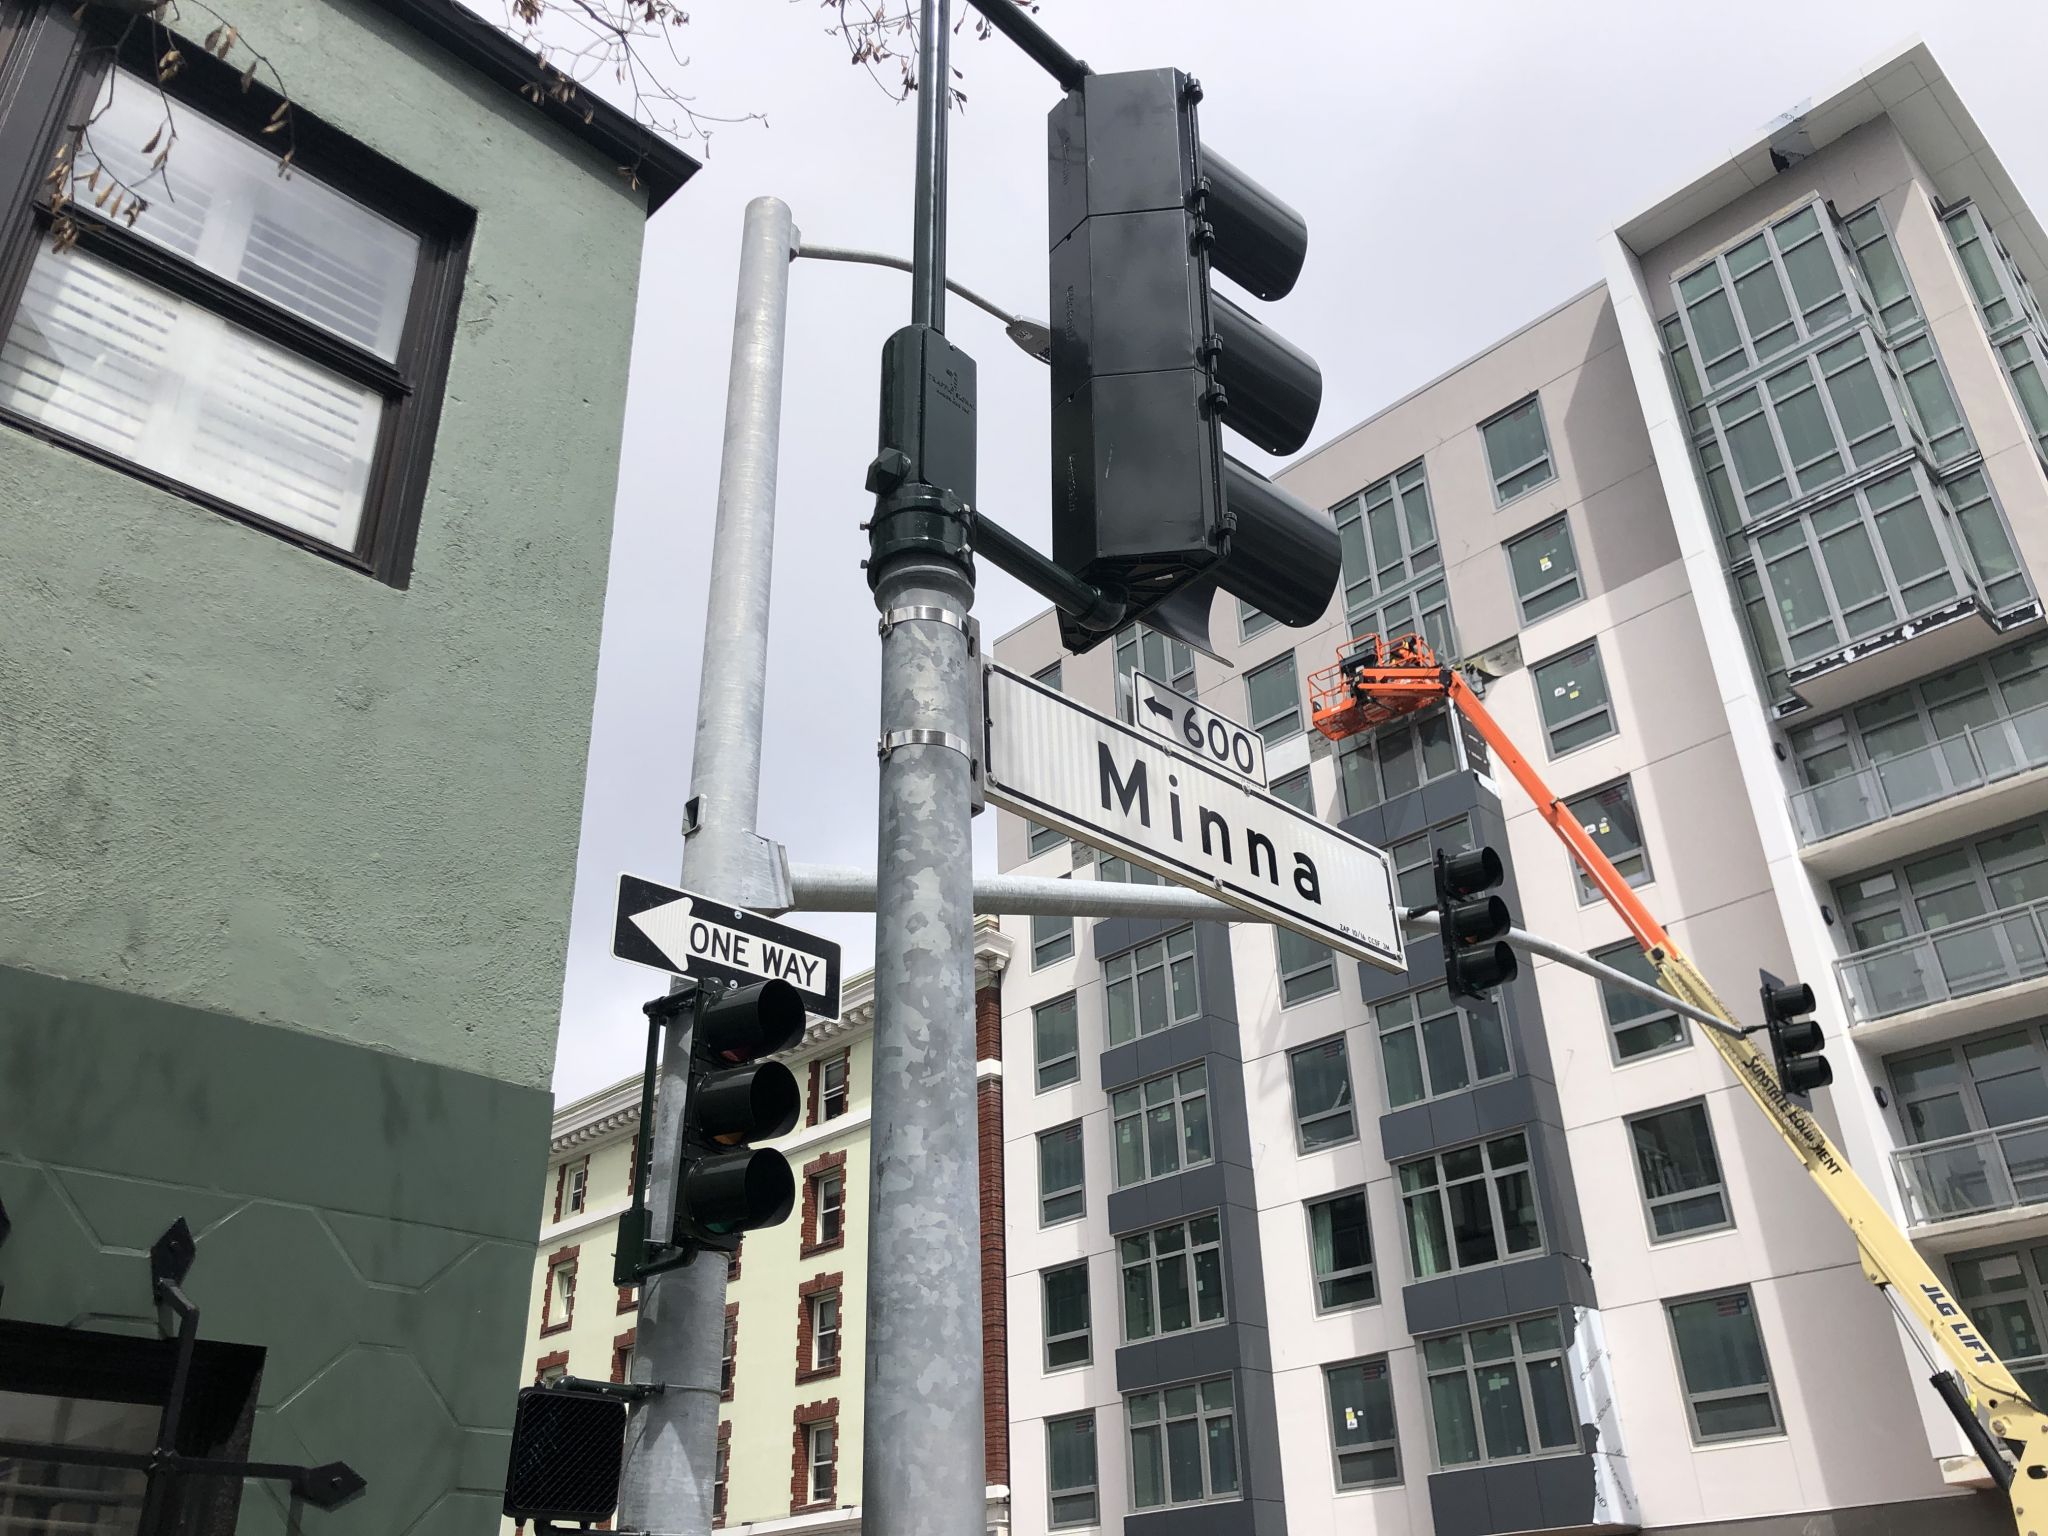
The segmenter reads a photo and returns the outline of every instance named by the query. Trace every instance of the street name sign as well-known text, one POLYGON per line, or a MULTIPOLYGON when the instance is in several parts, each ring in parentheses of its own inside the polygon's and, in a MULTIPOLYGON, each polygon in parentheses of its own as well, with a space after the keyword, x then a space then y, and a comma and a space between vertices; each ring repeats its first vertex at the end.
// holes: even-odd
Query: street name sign
POLYGON ((785 980, 797 989, 810 1013, 829 1019, 839 1017, 841 952, 839 944, 748 911, 718 903, 699 895, 624 874, 620 876, 613 950, 616 957, 676 975, 743 984, 770 979, 785 980))
POLYGON ((1142 729, 1162 737, 1209 764, 1233 770, 1262 788, 1267 782, 1263 740, 1259 733, 1206 707, 1140 672, 1133 674, 1134 716, 1142 729))
POLYGON ((1405 967, 1393 865, 1387 854, 1252 786, 1237 774, 1142 730, 1103 716, 1020 674, 993 665, 986 669, 985 772, 989 800, 1333 948, 1382 969, 1399 972, 1405 967))

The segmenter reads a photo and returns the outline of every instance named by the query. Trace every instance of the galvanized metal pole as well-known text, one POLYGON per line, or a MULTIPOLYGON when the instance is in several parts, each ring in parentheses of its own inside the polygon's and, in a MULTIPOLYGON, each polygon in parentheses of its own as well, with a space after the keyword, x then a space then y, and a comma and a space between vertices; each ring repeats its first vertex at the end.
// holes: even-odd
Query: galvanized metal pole
MULTIPOLYGON (((966 626, 973 596, 971 565, 925 549, 898 548, 879 558, 869 573, 882 624, 875 1026, 863 1479, 863 1528, 895 1536, 977 1536, 985 1524, 984 1448, 973 972, 969 650, 966 626)), ((944 292, 948 5, 925 0, 921 19, 913 325, 942 329, 944 292)))
MULTIPOLYGON (((746 208, 710 576, 691 779, 695 818, 684 845, 684 883, 691 889, 737 906, 760 902, 767 855, 755 832, 759 787, 788 272, 796 235, 789 208, 777 199, 760 197, 746 208)), ((715 1253, 650 1278, 641 1286, 634 1380, 664 1383, 665 1391, 637 1406, 631 1421, 620 1503, 621 1529, 673 1536, 710 1536, 715 1473, 727 1265, 715 1253)), ((651 1148, 647 1204, 656 1213, 672 1212, 690 1046, 688 1013, 667 1026, 651 1148)))

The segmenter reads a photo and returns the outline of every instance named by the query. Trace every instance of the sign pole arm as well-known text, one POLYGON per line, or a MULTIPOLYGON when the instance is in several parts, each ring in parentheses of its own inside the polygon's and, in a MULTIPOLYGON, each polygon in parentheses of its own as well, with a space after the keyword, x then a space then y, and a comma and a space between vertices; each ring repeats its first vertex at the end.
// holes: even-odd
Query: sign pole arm
MULTIPOLYGON (((754 832, 758 806, 789 260, 797 239, 789 207, 765 196, 749 203, 745 214, 715 528, 710 544, 710 570, 690 787, 698 810, 684 846, 687 883, 720 901, 742 906, 758 897, 768 850, 754 832)), ((712 1258, 648 1276, 641 1288, 634 1377, 665 1385, 633 1411, 621 1486, 620 1524, 623 1529, 710 1536, 715 1477, 726 1266, 712 1258)), ((653 1127, 640 1127, 647 1144, 646 1202, 663 1240, 674 1209, 690 1054, 691 1011, 678 1009, 664 1025, 664 1053, 653 1127)))

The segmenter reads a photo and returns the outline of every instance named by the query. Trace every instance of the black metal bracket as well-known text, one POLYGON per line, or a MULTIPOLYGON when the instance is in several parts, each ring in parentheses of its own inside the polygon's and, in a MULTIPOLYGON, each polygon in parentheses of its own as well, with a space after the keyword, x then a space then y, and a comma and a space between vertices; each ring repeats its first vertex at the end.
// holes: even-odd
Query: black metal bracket
POLYGON ((0 1439, 0 1457, 16 1456, 63 1464, 107 1467, 144 1472, 147 1482, 138 1530, 158 1529, 171 1483, 176 1477, 207 1477, 285 1482, 297 1496, 317 1508, 330 1511, 364 1491, 367 1481, 343 1461, 311 1466, 182 1455, 174 1450, 198 1338, 199 1310, 181 1288, 196 1256, 196 1244, 188 1224, 181 1216, 156 1240, 149 1252, 153 1299, 176 1320, 165 1332, 175 1335, 176 1346, 171 1385, 159 1422, 155 1447, 151 1451, 133 1452, 93 1447, 0 1439))
POLYGON ((664 1394, 666 1390, 665 1383, 624 1383, 565 1376, 543 1384, 543 1390, 575 1392, 613 1398, 633 1403, 664 1394))

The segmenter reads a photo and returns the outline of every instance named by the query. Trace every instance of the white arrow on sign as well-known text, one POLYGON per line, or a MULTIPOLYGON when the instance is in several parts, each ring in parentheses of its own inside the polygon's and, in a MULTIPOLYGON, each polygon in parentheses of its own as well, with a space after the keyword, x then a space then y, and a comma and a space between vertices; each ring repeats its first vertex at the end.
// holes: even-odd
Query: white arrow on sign
POLYGON ((806 991, 817 993, 825 991, 824 958, 693 914, 694 902, 688 895, 629 917, 631 922, 667 955, 679 961, 697 959, 766 979, 785 980, 806 991))

